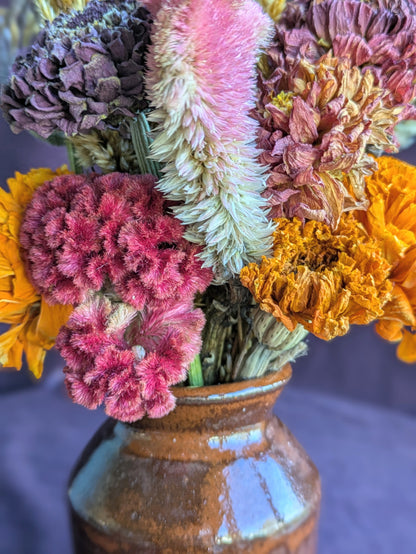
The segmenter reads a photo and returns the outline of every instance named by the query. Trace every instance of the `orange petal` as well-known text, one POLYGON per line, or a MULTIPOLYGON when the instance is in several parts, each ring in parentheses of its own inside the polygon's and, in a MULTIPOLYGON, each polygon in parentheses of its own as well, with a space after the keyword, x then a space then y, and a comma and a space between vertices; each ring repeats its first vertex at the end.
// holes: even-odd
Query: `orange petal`
POLYGON ((378 321, 375 327, 377 333, 384 339, 391 342, 398 342, 402 339, 403 335, 403 326, 401 322, 389 320, 382 320, 378 321))
POLYGON ((416 363, 416 334, 412 333, 408 330, 404 330, 403 338, 397 349, 397 355, 400 360, 407 363, 416 363))
POLYGON ((72 305, 50 305, 42 298, 40 314, 36 323, 36 334, 40 340, 44 343, 45 348, 51 348, 53 345, 61 327, 67 323, 69 317, 73 310, 72 305))

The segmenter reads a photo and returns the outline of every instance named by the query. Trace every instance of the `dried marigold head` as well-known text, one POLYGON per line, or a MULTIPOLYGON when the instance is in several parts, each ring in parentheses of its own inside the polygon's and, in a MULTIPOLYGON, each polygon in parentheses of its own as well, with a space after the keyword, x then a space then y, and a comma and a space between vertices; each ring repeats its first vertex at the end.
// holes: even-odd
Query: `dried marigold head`
POLYGON ((363 223, 369 234, 381 242, 384 255, 392 267, 389 278, 394 284, 392 298, 384 308, 383 314, 376 326, 378 333, 387 340, 400 342, 397 352, 399 358, 403 361, 410 363, 416 362, 416 292, 416 167, 394 158, 385 156, 378 159, 378 171, 366 179, 367 193, 370 204, 367 211, 356 214, 363 223))
POLYGON ((26 175, 16 173, 15 177, 8 180, 10 192, 0 189, 0 322, 10 324, 10 328, 0 338, 0 364, 4 367, 14 367, 20 370, 22 363, 22 355, 25 353, 29 368, 37 378, 41 376, 46 351, 53 346, 60 327, 64 325, 72 309, 72 306, 50 306, 29 281, 20 252, 19 230, 25 210, 37 187, 56 176, 68 173, 65 167, 54 172, 49 169, 33 169, 26 175))
POLYGON ((320 338, 327 340, 346 333, 351 324, 366 324, 380 317, 383 312, 383 307, 390 298, 392 285, 388 279, 390 266, 383 256, 376 240, 368 237, 360 223, 350 215, 344 214, 336 231, 331 231, 330 227, 320 222, 310 221, 303 226, 299 219, 290 220, 283 218, 276 220, 276 230, 274 234, 274 258, 264 258, 260 264, 251 264, 242 269, 240 276, 242 282, 251 292, 262 309, 272 314, 290 330, 294 330, 298 323, 320 338))
POLYGON ((264 193, 272 207, 271 217, 297 217, 322 221, 336 228, 342 212, 356 208, 362 208, 366 206, 364 176, 370 174, 376 167, 374 160, 365 152, 369 145, 378 149, 394 151, 393 127, 404 106, 389 107, 385 103, 387 92, 375 84, 375 74, 369 70, 363 72, 346 58, 335 58, 329 52, 314 63, 305 58, 295 63, 277 80, 262 81, 261 96, 255 115, 261 126, 257 143, 262 151, 259 161, 270 166, 267 189, 264 193))

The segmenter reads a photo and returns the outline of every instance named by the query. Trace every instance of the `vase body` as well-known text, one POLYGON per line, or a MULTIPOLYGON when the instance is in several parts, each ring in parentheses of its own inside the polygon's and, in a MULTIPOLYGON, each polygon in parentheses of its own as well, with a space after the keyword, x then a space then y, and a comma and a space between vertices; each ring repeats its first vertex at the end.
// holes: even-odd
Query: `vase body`
POLYGON ((178 554, 211 552, 215 553, 298 554, 312 554, 316 552, 317 526, 320 498, 320 482, 318 472, 302 448, 288 430, 272 412, 275 401, 290 376, 290 366, 262 379, 200 388, 177 388, 177 408, 163 419, 144 419, 134 424, 129 424, 108 420, 97 433, 85 450, 72 475, 69 489, 75 552, 84 554, 119 553, 178 554))

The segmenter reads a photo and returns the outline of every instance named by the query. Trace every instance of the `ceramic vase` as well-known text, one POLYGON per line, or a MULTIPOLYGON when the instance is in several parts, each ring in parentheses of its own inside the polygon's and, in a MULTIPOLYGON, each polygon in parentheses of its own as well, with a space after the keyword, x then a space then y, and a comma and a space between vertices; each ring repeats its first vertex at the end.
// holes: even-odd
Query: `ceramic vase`
POLYGON ((315 554, 317 546, 317 525, 321 492, 318 472, 306 453, 287 428, 273 413, 274 403, 292 374, 290 365, 261 379, 198 388, 176 387, 177 408, 163 419, 144 419, 132 425, 109 419, 95 435, 83 453, 71 477, 69 491, 75 552, 79 554, 123 553, 174 554, 196 553, 315 554))

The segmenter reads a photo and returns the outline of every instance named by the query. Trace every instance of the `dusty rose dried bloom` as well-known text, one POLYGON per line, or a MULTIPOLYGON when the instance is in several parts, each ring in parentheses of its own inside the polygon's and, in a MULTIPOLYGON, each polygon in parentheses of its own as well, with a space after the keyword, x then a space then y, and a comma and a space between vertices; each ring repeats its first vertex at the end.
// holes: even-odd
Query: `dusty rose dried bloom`
POLYGON ((343 211, 365 206, 364 177, 376 168, 375 160, 366 153, 366 148, 371 145, 384 150, 395 151, 396 147, 392 135, 394 125, 403 109, 403 105, 389 106, 388 92, 376 86, 374 73, 369 70, 363 72, 347 58, 336 58, 327 53, 316 62, 311 62, 304 58, 293 64, 280 80, 264 81, 262 90, 263 94, 255 116, 259 121, 262 128, 259 134, 258 142, 263 152, 260 157, 260 162, 269 164, 270 170, 265 194, 272 207, 271 216, 318 220, 336 227, 343 211))
POLYGON ((211 269, 202 269, 202 262, 197 256, 201 249, 183 238, 183 228, 179 221, 167 213, 169 205, 155 188, 155 178, 150 175, 138 176, 116 173, 106 175, 91 174, 63 176, 46 183, 37 190, 26 212, 21 229, 21 241, 30 275, 35 285, 50 303, 77 304, 83 301, 91 290, 98 291, 109 282, 121 299, 140 310, 145 306, 159 306, 178 299, 192 298, 198 290, 204 290, 212 278, 211 269))
POLYGON ((190 362, 199 351, 201 344, 201 333, 204 322, 203 311, 193 308, 191 302, 177 302, 169 308, 152 310, 146 309, 139 313, 130 306, 110 300, 102 295, 93 295, 75 309, 67 325, 61 329, 56 345, 68 363, 65 369, 67 390, 74 401, 92 409, 104 402, 107 415, 125 421, 135 421, 146 414, 152 417, 161 417, 173 409, 176 401, 168 388, 184 379, 190 362))
MULTIPOLYGON (((349 58, 353 66, 371 69, 376 77, 376 84, 390 91, 389 100, 391 104, 408 103, 416 96, 416 85, 414 81, 416 62, 416 8, 413 0, 371 0, 364 2, 360 0, 326 0, 313 2, 300 0, 289 4, 278 24, 274 44, 269 51, 268 72, 272 79, 278 81, 291 65, 303 57, 314 63, 322 55, 330 50, 336 58, 349 58)), ((401 117, 410 116, 412 110, 409 104, 401 117)))
POLYGON ((135 0, 91 0, 83 12, 72 12, 61 15, 46 25, 27 54, 17 58, 12 71, 12 76, 2 95, 2 108, 13 131, 18 132, 24 129, 34 132, 46 139, 57 130, 70 136, 90 129, 119 128, 125 117, 132 117, 147 106, 143 88, 144 57, 150 40, 149 32, 151 23, 150 12, 135 0))

